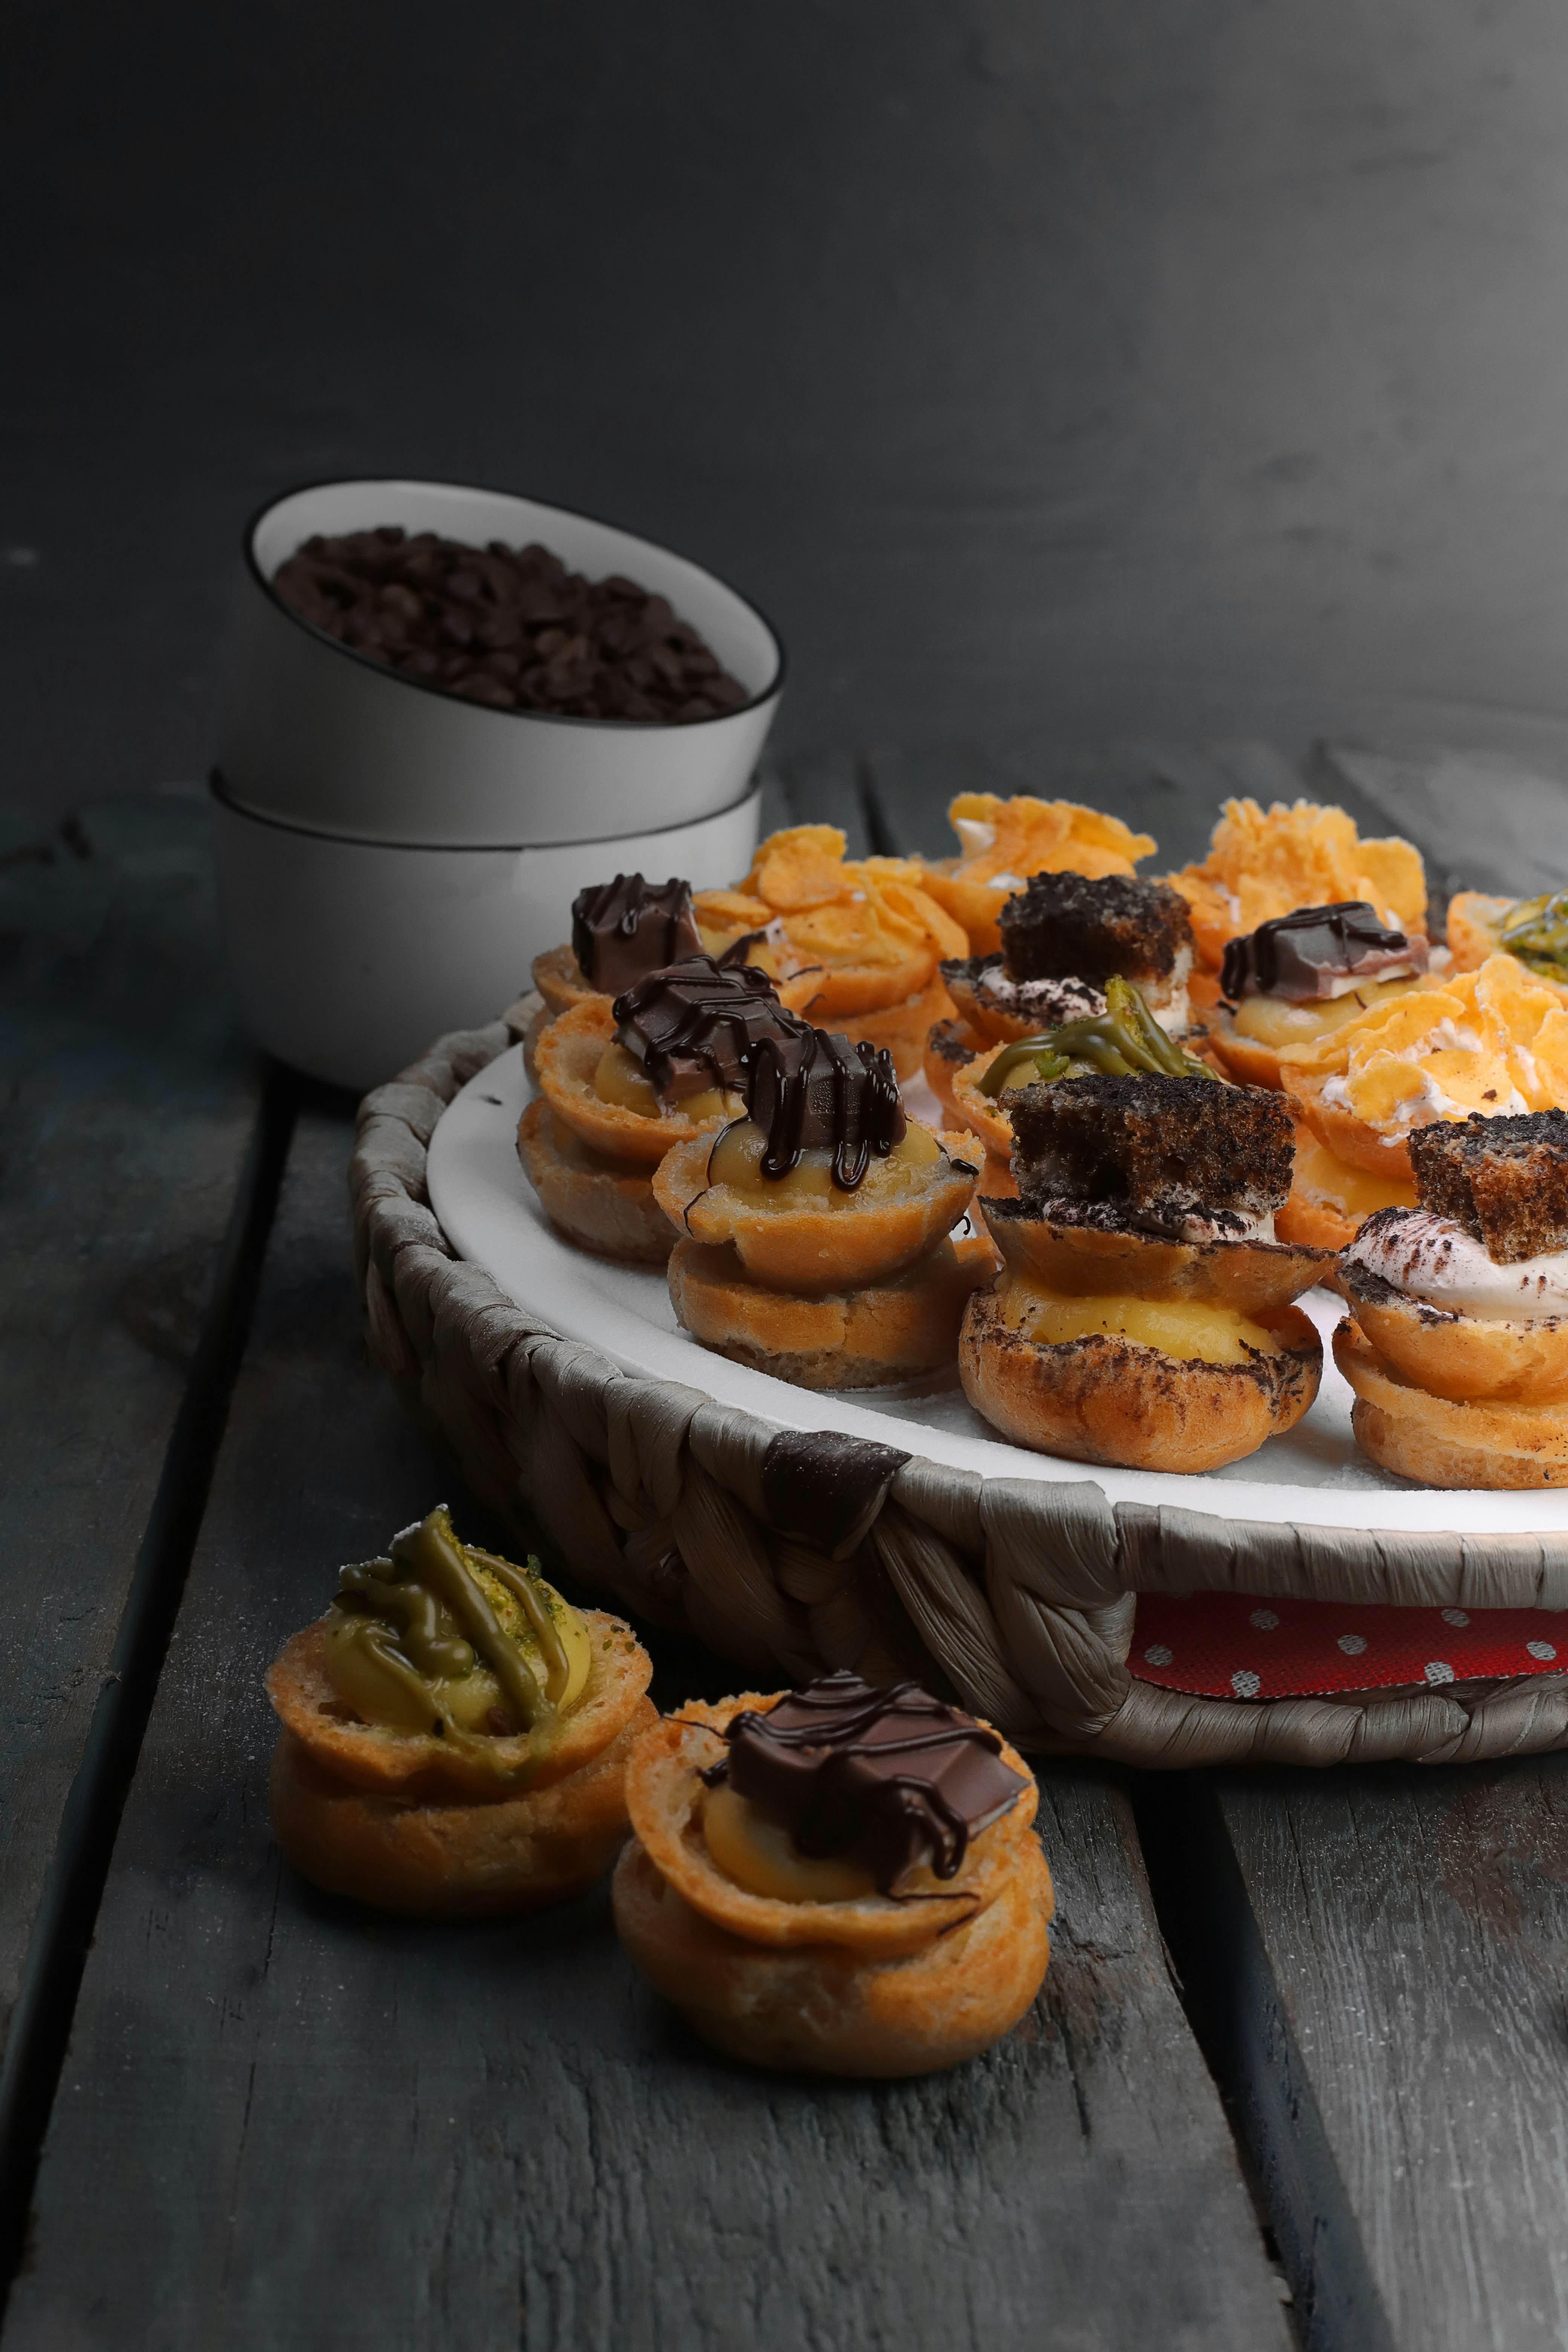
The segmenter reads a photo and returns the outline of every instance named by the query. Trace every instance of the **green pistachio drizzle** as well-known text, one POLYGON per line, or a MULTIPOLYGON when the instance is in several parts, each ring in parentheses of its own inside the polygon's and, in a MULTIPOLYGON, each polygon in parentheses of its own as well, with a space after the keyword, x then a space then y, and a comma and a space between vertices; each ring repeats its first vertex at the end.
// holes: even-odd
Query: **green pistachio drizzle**
POLYGON ((1008 1045, 993 1061, 977 1082, 980 1091, 992 1099, 1037 1080, 1050 1082, 1067 1076, 1155 1074, 1195 1076, 1218 1080, 1216 1072, 1179 1047, 1157 1024, 1137 987, 1115 975, 1106 982, 1107 1010, 1103 1014, 1073 1020, 1008 1045))
POLYGON ((1568 982, 1568 889, 1519 902, 1510 908, 1500 934, 1500 946, 1534 971, 1556 982, 1568 982))

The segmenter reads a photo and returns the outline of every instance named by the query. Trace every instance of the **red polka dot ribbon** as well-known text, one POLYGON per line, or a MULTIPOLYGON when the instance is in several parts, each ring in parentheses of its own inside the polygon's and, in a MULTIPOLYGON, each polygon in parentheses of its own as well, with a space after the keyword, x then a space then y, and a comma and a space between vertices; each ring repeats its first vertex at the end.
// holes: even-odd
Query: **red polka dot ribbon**
POLYGON ((1568 1671, 1568 1612, 1349 1604, 1199 1592, 1184 1597, 1140 1595, 1128 1669, 1139 1679, 1194 1695, 1259 1699, 1423 1683, 1434 1685, 1477 1677, 1507 1678, 1568 1671))

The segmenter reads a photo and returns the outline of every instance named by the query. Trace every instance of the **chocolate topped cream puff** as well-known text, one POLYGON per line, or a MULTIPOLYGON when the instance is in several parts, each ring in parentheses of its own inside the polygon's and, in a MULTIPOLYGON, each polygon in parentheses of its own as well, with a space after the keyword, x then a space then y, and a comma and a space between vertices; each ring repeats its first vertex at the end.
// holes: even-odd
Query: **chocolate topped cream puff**
POLYGON ((1013 1103, 1015 1199, 984 1198, 982 1209, 1005 1265, 994 1287, 971 1298, 960 1342, 960 1378, 973 1406, 1014 1441, 1070 1458, 1153 1469, 1200 1472, 1240 1457, 1300 1420, 1321 1381, 1321 1349, 1310 1320, 1291 1303, 1329 1265, 1329 1253, 1277 1243, 1272 1217, 1289 1188, 1293 1124, 1280 1097, 1189 1076, 1091 1076, 1032 1085, 1013 1103))
POLYGON ((982 2051, 1016 2022, 1037 1993, 1049 1956, 1050 1877, 1031 1827, 1038 1791, 1022 1759, 992 1728, 907 1682, 879 1689, 840 1672, 792 1693, 689 1706, 638 1744, 626 1786, 635 1834, 614 1882, 616 1927, 635 1961, 705 2040, 734 2058, 788 2071, 895 2077, 952 2065, 982 2051))
POLYGON ((661 885, 647 884, 640 874, 617 874, 609 881, 588 885, 579 891, 572 907, 571 940, 535 958, 531 977, 542 1002, 524 1039, 524 1061, 530 1076, 537 1079, 536 1054, 539 1039, 554 1020, 581 1004, 600 997, 609 1001, 651 971, 705 950, 693 909, 689 883, 674 877, 661 885))
POLYGON ((1412 1210, 1387 1210, 1369 1218, 1342 1257, 1342 1286, 1352 1316, 1335 1333, 1335 1358, 1357 1396, 1352 1418, 1359 1443, 1383 1466, 1440 1486, 1538 1487, 1568 1483, 1568 1115, 1552 1112, 1430 1124, 1410 1137, 1419 1204, 1412 1210))
POLYGON ((781 1006, 766 975, 753 967, 723 964, 698 954, 639 980, 612 1002, 596 995, 560 1016, 540 1038, 535 1051, 541 1095, 523 1113, 517 1140, 521 1163, 552 1223, 571 1239, 603 1255, 663 1265, 673 1237, 652 1196, 651 1171, 671 1149, 742 1108, 745 1074, 754 1045, 765 1034, 788 1034, 802 1024, 781 1006))
POLYGON ((952 1360, 963 1298, 994 1262, 980 1236, 949 1237, 965 1214, 976 1175, 968 1138, 939 1136, 906 1118, 888 1052, 805 1027, 759 1039, 751 1061, 747 1116, 672 1150, 653 1178, 656 1200, 682 1235, 670 1258, 671 1297, 683 1325, 706 1345, 804 1385, 860 1387, 907 1378, 952 1360))
POLYGON ((1428 941, 1422 933, 1408 934, 1380 922, 1369 902, 1354 900, 1295 910, 1230 940, 1225 948, 1219 999, 1205 1017, 1211 1045, 1229 1073, 1243 1083, 1278 1088, 1281 1084, 1279 1056, 1281 1048, 1311 1044, 1354 1020, 1378 1001, 1413 986, 1428 970, 1428 941))
POLYGON ((528 1910, 580 1890, 603 1870, 625 1833, 624 1768, 633 1739, 657 1718, 645 1695, 651 1664, 626 1627, 601 1612, 571 1609, 530 1560, 523 1569, 458 1539, 444 1507, 395 1537, 386 1556, 343 1568, 328 1613, 288 1642, 267 1675, 268 1693, 283 1726, 269 1781, 273 1832, 286 1857, 318 1885, 387 1909, 416 1915, 480 1916, 528 1910))

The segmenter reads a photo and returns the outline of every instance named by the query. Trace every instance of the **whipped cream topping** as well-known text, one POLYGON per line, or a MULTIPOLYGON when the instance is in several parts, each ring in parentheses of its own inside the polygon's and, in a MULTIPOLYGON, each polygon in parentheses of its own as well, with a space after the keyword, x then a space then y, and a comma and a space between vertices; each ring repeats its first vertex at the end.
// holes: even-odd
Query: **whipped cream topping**
POLYGON ((1041 1028, 1056 1026, 1071 1020, 1098 1017, 1107 1011, 1107 1000, 1100 991, 1077 979, 1017 980, 1005 972, 999 961, 984 969, 976 992, 981 1000, 1021 1017, 1038 1019, 1041 1028))
POLYGON ((959 839, 962 856, 966 860, 984 855, 994 846, 995 830, 994 825, 985 821, 966 817, 959 817, 952 820, 959 839))
POLYGON ((1214 1242, 1276 1242, 1274 1211, 1257 1215, 1174 1201, 1145 1202, 1089 1202, 1068 1196, 1049 1195, 1031 1202, 1029 1213, 1050 1223, 1082 1225, 1107 1231, 1133 1231, 1199 1246, 1214 1242))
POLYGON ((1492 1261, 1483 1244, 1453 1221, 1423 1210, 1387 1209, 1371 1217, 1343 1254, 1346 1261, 1378 1276, 1404 1295, 1484 1320, 1536 1320, 1568 1313, 1568 1251, 1549 1253, 1504 1265, 1492 1261))

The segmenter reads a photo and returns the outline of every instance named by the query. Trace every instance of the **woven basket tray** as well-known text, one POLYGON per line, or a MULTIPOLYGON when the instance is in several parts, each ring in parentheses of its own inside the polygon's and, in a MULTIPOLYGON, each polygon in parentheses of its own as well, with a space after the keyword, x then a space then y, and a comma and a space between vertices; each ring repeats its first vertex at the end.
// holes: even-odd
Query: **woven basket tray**
POLYGON ((494 1026, 449 1035, 362 1105, 351 1180, 356 1276, 367 1313, 371 1349, 416 1423, 450 1455, 473 1493, 526 1544, 552 1551, 595 1597, 614 1599, 651 1623, 694 1633, 757 1688, 851 1664, 871 1680, 912 1672, 1034 1750, 1092 1752, 1144 1765, 1364 1760, 1472 1761, 1568 1746, 1568 1675, 1256 1703, 1190 1696, 1134 1680, 1126 1666, 1138 1591, 1214 1590, 1301 1599, 1478 1608, 1568 1608, 1568 1536, 1415 1535, 1234 1521, 1176 1507, 1110 1503, 1096 1483, 989 1478, 843 1434, 788 1433, 685 1386, 631 1376, 519 1309, 481 1269, 458 1257, 427 1203, 426 1149, 443 1109, 465 1083, 518 1040, 537 1001, 525 999, 494 1026))

